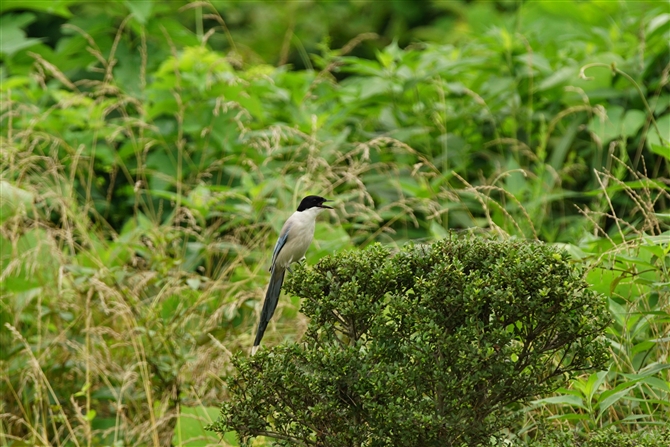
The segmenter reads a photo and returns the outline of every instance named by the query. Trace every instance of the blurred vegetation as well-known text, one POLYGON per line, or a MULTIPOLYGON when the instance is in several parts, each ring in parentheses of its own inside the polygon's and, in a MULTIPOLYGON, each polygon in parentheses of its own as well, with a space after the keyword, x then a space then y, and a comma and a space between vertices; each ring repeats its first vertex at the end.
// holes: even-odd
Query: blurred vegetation
MULTIPOLYGON (((78 1, 24 2, 5 0, 0 5, 0 123, 0 361, 1 367, 0 440, 8 445, 203 445, 219 439, 202 428, 215 420, 218 404, 228 396, 224 383, 233 353, 247 349, 267 278, 268 255, 283 221, 307 191, 338 200, 335 212, 319 223, 307 263, 348 248, 379 242, 391 247, 444 238, 450 231, 473 227, 494 237, 539 240, 560 245, 587 269, 591 288, 606 295, 613 323, 606 330, 613 361, 602 371, 588 372, 551 396, 536 396, 513 435, 525 442, 546 425, 583 436, 606 427, 630 434, 668 421, 670 398, 668 351, 670 328, 670 88, 670 16, 667 2, 545 1, 243 2, 78 1)), ((285 294, 266 338, 267 346, 301 338, 307 326, 297 298, 285 294)), ((222 442, 235 443, 231 432, 222 442)))

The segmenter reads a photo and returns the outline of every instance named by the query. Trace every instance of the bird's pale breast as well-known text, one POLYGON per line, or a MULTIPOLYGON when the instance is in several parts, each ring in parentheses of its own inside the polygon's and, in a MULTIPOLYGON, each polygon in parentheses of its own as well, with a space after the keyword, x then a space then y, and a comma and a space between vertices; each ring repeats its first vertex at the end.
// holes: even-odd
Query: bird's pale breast
POLYGON ((305 254, 313 238, 315 229, 315 219, 304 219, 296 218, 291 222, 290 235, 284 246, 278 255, 276 261, 276 265, 286 268, 290 263, 299 261, 305 254))

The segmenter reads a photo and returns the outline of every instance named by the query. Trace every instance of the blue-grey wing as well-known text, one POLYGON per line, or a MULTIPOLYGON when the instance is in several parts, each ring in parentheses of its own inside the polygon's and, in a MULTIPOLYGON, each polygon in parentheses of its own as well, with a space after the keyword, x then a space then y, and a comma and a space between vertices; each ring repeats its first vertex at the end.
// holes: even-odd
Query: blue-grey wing
POLYGON ((285 225, 281 232, 280 236, 277 241, 273 253, 272 260, 270 270, 272 270, 272 266, 274 266, 277 257, 288 240, 290 225, 285 225))

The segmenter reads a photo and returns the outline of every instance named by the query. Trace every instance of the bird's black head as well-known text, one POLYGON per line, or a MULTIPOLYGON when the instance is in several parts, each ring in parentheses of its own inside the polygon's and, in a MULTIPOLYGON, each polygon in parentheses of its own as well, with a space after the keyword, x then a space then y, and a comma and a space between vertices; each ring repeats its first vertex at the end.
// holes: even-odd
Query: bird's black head
POLYGON ((303 211, 307 210, 311 208, 318 208, 331 209, 333 208, 325 205, 324 206, 324 202, 331 201, 319 196, 311 195, 303 198, 297 210, 298 211, 303 211))

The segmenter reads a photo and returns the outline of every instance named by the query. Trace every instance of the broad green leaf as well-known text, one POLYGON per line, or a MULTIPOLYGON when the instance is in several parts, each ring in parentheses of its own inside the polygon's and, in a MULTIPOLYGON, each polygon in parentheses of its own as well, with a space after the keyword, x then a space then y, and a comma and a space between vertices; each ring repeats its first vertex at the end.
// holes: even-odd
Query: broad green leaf
POLYGON ((655 147, 654 151, 660 155, 670 159, 670 113, 667 113, 656 120, 656 126, 650 125, 647 135, 647 146, 650 148, 655 147))
POLYGON ((0 36, 2 36, 0 40, 0 55, 11 56, 15 53, 23 49, 28 48, 41 42, 44 39, 27 38, 25 32, 21 29, 35 20, 34 14, 24 13, 17 15, 11 14, 0 17, 0 36))
POLYGON ((660 372, 665 370, 670 369, 670 364, 668 363, 655 362, 648 365, 635 374, 621 373, 621 375, 629 379, 634 380, 641 379, 652 376, 660 372))
POLYGON ((534 404, 555 404, 566 405, 574 407, 578 407, 586 410, 587 407, 581 397, 573 395, 561 395, 559 396, 555 396, 544 398, 534 401, 534 404))
POLYGON ((572 421, 587 420, 591 419, 591 415, 587 414, 565 413, 567 414, 562 414, 554 415, 547 417, 547 420, 559 420, 572 421))
POLYGON ((447 237, 449 233, 448 232, 444 227, 444 226, 439 223, 435 220, 432 220, 430 228, 432 236, 436 239, 441 239, 447 237))
POLYGON ((60 0, 38 1, 6 0, 3 0, 0 4, 0 13, 13 10, 23 10, 27 9, 56 15, 67 18, 71 17, 72 15, 68 8, 69 5, 79 3, 79 0, 60 0))
POLYGON ((542 80, 537 87, 538 92, 550 89, 555 87, 564 85, 570 80, 576 78, 578 75, 578 69, 574 67, 562 67, 547 77, 542 80))
POLYGON ((596 135, 603 145, 614 139, 621 137, 631 137, 637 134, 639 130, 645 122, 646 116, 644 112, 634 109, 626 111, 620 106, 611 106, 606 109, 606 116, 594 116, 590 121, 588 125, 589 130, 596 135))
POLYGON ((670 392, 670 382, 662 379, 663 378, 651 377, 646 377, 640 381, 640 382, 649 386, 655 389, 666 393, 670 392))
POLYGON ((655 342, 647 340, 636 344, 633 346, 632 353, 635 354, 646 351, 653 348, 656 344, 655 342))
POLYGON ((647 25, 645 36, 648 40, 654 33, 661 32, 665 29, 670 28, 670 13, 663 13, 665 14, 660 14, 652 18, 647 25))
POLYGON ((307 251, 307 256, 310 261, 315 263, 324 256, 328 255, 332 255, 351 247, 352 242, 350 237, 344 229, 339 225, 333 225, 327 222, 317 222, 314 238, 311 248, 307 251))
POLYGON ((598 371, 598 372, 591 374, 586 382, 579 381, 575 382, 574 386, 580 388, 584 394, 587 402, 588 403, 592 402, 596 393, 600 388, 605 381, 608 375, 608 371, 598 371))
MULTIPOLYGON (((220 411, 218 407, 188 407, 181 405, 179 414, 172 439, 172 444, 176 446, 189 447, 196 447, 203 446, 207 444, 220 444, 219 436, 211 432, 205 431, 204 428, 217 420, 219 416, 220 411)), ((224 446, 234 446, 238 445, 234 433, 227 433, 223 438, 224 446)))
POLYGON ((141 24, 145 24, 150 17, 152 12, 153 6, 153 0, 124 0, 124 3, 141 24))
POLYGON ((667 159, 670 159, 670 143, 667 143, 663 145, 659 145, 651 143, 650 142, 650 147, 651 151, 667 159))
POLYGON ((0 224, 22 210, 27 211, 33 202, 34 198, 33 193, 17 187, 4 180, 0 180, 0 224))
POLYGON ((602 394, 601 399, 598 403, 598 414, 597 418, 600 419, 607 409, 622 399, 623 399, 630 393, 630 388, 635 386, 635 384, 625 384, 629 385, 618 391, 606 394, 608 395, 602 394))

